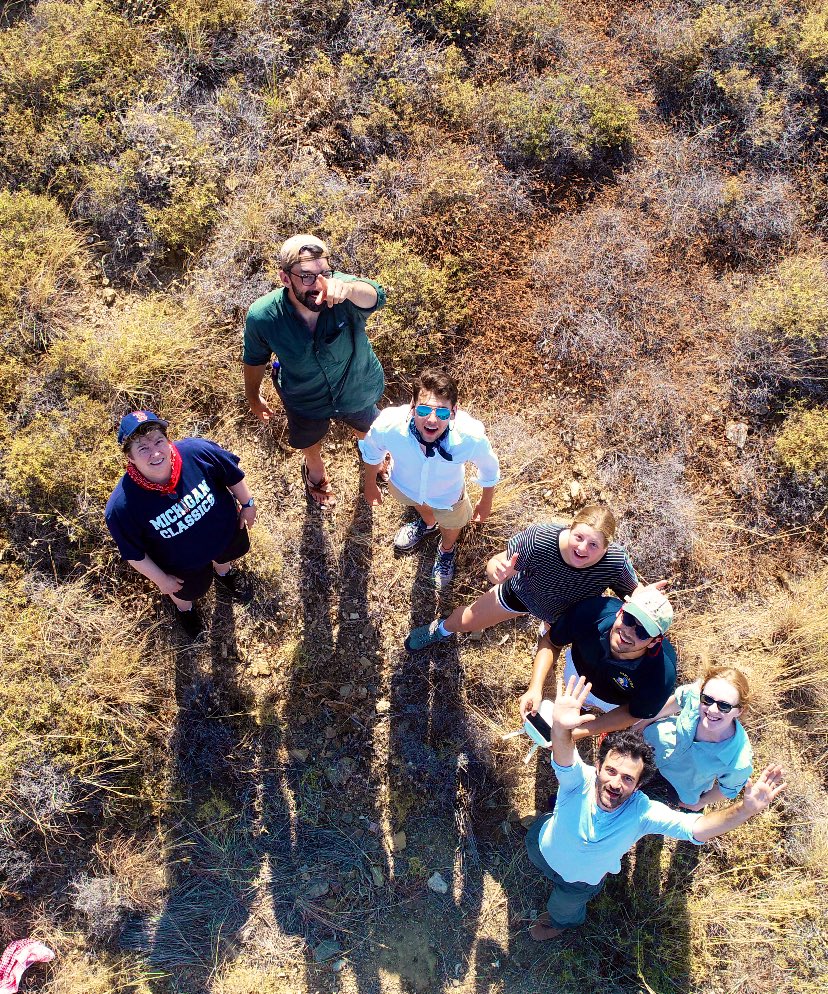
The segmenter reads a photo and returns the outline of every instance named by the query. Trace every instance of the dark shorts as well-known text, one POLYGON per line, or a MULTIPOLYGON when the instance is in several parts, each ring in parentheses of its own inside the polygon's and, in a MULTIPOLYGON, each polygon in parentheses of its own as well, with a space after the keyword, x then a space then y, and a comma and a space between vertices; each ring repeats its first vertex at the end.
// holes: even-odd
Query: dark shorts
POLYGON ((296 411, 288 406, 278 388, 275 377, 273 377, 274 386, 282 401, 288 424, 288 442, 291 447, 297 449, 306 449, 320 442, 328 432, 332 421, 341 422, 360 432, 367 432, 380 413, 376 404, 356 412, 340 413, 330 418, 317 419, 309 417, 296 411))
POLYGON ((496 587, 496 594, 498 601, 503 608, 516 614, 525 614, 529 613, 528 609, 512 588, 511 578, 496 587))
POLYGON ((549 812, 536 819, 527 832, 525 843, 529 860, 554 884, 547 905, 551 925, 560 928, 574 928, 584 923, 586 915, 588 901, 601 892, 605 884, 606 876, 596 884, 564 880, 544 859, 539 846, 539 836, 544 825, 555 812, 549 812))
POLYGON ((657 769, 653 776, 643 787, 643 791, 649 797, 654 800, 660 801, 677 808, 685 808, 675 788, 657 769))
MULTIPOLYGON (((204 596, 210 588, 215 575, 212 563, 195 570, 172 570, 171 573, 183 580, 183 586, 175 595, 178 599, 191 601, 204 596)), ((250 542, 247 528, 239 528, 236 534, 220 555, 216 557, 215 562, 219 564, 226 564, 238 559, 245 555, 250 550, 250 542)))

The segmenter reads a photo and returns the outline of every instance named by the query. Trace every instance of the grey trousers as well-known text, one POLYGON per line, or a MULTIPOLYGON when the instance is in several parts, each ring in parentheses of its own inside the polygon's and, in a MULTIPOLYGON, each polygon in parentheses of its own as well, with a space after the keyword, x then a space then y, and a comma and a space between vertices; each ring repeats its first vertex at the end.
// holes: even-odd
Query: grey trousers
POLYGON ((542 855, 539 845, 539 838, 543 827, 555 812, 549 812, 536 820, 529 828, 525 841, 528 856, 530 860, 554 885, 547 906, 551 926, 561 928, 574 928, 584 923, 586 915, 586 907, 589 900, 601 892, 605 884, 606 876, 597 884, 567 881, 551 868, 542 855))

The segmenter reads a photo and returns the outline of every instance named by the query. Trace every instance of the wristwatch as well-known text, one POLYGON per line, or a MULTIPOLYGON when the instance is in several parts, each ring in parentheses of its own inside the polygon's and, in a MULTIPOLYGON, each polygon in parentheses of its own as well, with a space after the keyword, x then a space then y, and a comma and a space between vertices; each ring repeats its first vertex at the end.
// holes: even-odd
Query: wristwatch
POLYGON ((252 496, 248 501, 244 503, 240 503, 240 506, 242 509, 254 507, 256 502, 252 496))

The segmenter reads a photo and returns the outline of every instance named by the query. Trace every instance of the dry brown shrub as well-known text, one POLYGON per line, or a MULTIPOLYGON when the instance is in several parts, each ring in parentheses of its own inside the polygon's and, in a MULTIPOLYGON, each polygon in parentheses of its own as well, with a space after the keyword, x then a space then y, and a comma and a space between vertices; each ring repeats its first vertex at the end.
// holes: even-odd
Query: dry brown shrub
POLYGON ((359 264, 365 258, 370 258, 371 242, 369 235, 373 214, 363 217, 361 209, 365 197, 360 188, 326 166, 323 155, 306 146, 298 149, 288 165, 271 162, 261 167, 254 176, 240 184, 227 205, 225 220, 201 257, 193 276, 193 288, 202 305, 222 321, 238 321, 255 299, 278 286, 278 252, 283 240, 298 232, 310 231, 327 241, 337 262, 348 270, 359 272, 359 264))
POLYGON ((539 255, 534 262, 538 301, 530 320, 537 331, 539 352, 545 357, 576 365, 591 382, 614 376, 636 365, 642 355, 657 359, 667 348, 678 317, 674 297, 676 281, 667 279, 644 224, 637 212, 610 207, 600 207, 586 210, 559 228, 554 249, 539 255))
POLYGON ((520 178, 506 172, 500 164, 484 155, 476 146, 443 142, 435 144, 432 136, 423 135, 423 140, 404 158, 380 158, 370 171, 370 190, 378 216, 378 222, 386 236, 411 238, 430 254, 441 255, 452 252, 475 252, 480 242, 488 239, 503 240, 511 228, 529 222, 533 209, 520 178))
POLYGON ((117 991, 128 990, 134 994, 152 994, 151 974, 129 958, 100 954, 93 956, 70 935, 63 935, 64 948, 51 935, 47 934, 44 941, 58 946, 61 953, 50 968, 50 979, 42 989, 43 994, 113 994, 117 991))
POLYGON ((638 164, 623 177, 621 185, 628 199, 640 199, 647 212, 662 224, 667 245, 677 255, 695 247, 710 258, 731 264, 763 261, 791 244, 798 231, 799 203, 795 185, 782 175, 751 168, 728 174, 709 145, 700 138, 688 139, 671 135, 656 142, 652 155, 638 164))

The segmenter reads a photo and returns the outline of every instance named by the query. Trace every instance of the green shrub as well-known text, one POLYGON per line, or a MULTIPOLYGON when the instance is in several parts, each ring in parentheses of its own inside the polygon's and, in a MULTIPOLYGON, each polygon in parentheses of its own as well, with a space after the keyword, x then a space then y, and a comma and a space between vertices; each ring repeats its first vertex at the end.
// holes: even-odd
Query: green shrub
POLYGON ((454 341, 458 327, 466 315, 465 289, 454 260, 444 259, 439 263, 430 264, 401 241, 389 241, 376 244, 376 264, 372 274, 388 291, 388 304, 375 316, 372 336, 377 352, 387 369, 409 372, 426 358, 437 360, 441 353, 452 353, 456 346, 454 341))
POLYGON ((74 516, 78 509, 91 503, 102 504, 108 496, 122 470, 120 455, 114 442, 110 410, 103 405, 84 396, 70 400, 65 408, 36 414, 30 423, 12 436, 0 462, 5 489, 33 510, 74 516))
POLYGON ((176 0, 167 10, 166 21, 170 28, 182 38, 191 39, 197 36, 215 34, 222 30, 231 29, 249 23, 256 14, 255 4, 250 0, 176 0))
POLYGON ((29 357, 33 349, 41 347, 50 330, 70 311, 69 303, 82 284, 85 260, 80 239, 69 223, 60 205, 49 197, 0 190, 0 329, 0 337, 4 350, 23 358, 29 357))
POLYGON ((819 73, 828 69, 828 3, 822 2, 813 9, 805 12, 801 22, 799 36, 796 46, 798 56, 807 67, 819 73))
POLYGON ((87 182, 78 201, 77 209, 110 241, 110 261, 127 260, 140 255, 146 258, 168 254, 189 255, 202 244, 218 217, 221 200, 220 169, 217 154, 197 134, 192 122, 171 112, 140 102, 132 107, 125 117, 124 136, 130 145, 115 161, 90 167, 87 182))
POLYGON ((731 316, 736 332, 732 374, 737 401, 758 415, 775 414, 800 401, 819 402, 828 397, 828 279, 820 258, 804 255, 789 258, 781 263, 776 274, 762 278, 745 301, 734 306, 731 316))
POLYGON ((745 306, 745 318, 750 329, 767 341, 779 338, 801 341, 813 348, 825 337, 828 328, 828 282, 822 260, 808 255, 791 257, 780 264, 776 275, 762 279, 745 306))
POLYGON ((775 441, 775 449, 777 457, 784 468, 801 476, 818 476, 828 478, 828 410, 821 408, 799 411, 789 416, 775 441))
MULTIPOLYGON (((0 407, 7 407, 17 403, 19 388, 28 371, 28 366, 12 355, 0 355, 0 407)), ((0 440, 5 434, 6 427, 4 423, 0 428, 0 440)))
POLYGON ((44 0, 35 5, 32 16, 3 31, 0 53, 0 180, 10 185, 22 184, 39 193, 48 183, 50 191, 68 203, 73 199, 86 162, 103 159, 120 148, 119 111, 131 100, 158 85, 153 74, 158 58, 146 28, 129 23, 100 0, 83 0, 77 3, 44 0))
POLYGON ((469 81, 451 80, 444 88, 444 108, 450 117, 457 117, 487 138, 498 155, 508 167, 537 166, 554 175, 591 171, 603 167, 613 155, 626 150, 632 142, 637 116, 637 110, 626 101, 618 90, 599 76, 581 83, 569 75, 547 75, 525 88, 501 83, 480 87, 469 81))
POLYGON ((696 129, 708 131, 712 122, 721 124, 716 136, 742 158, 771 163, 798 158, 806 150, 819 124, 818 104, 824 97, 807 86, 799 71, 804 55, 798 54, 800 23, 797 13, 789 10, 780 0, 765 0, 749 4, 730 2, 705 5, 695 17, 676 19, 669 16, 660 21, 654 41, 656 56, 655 80, 665 106, 681 115, 696 129))
POLYGON ((298 130, 313 134, 325 127, 328 144, 332 143, 338 159, 375 158, 379 154, 403 145, 420 121, 431 115, 433 87, 444 58, 436 46, 417 37, 403 17, 365 4, 358 4, 349 10, 347 22, 337 37, 332 52, 316 51, 306 64, 269 88, 266 100, 274 128, 289 135, 292 143, 298 130))
POLYGON ((401 0, 401 7, 408 12, 415 25, 438 37, 466 40, 477 35, 494 7, 494 0, 435 0, 425 3, 420 0, 401 0))
POLYGON ((163 294, 138 300, 129 310, 110 312, 109 319, 95 326, 79 324, 70 329, 55 342, 44 362, 44 373, 67 380, 76 389, 90 393, 104 401, 128 408, 132 406, 149 407, 156 404, 168 411, 169 395, 189 376, 188 369, 197 362, 199 354, 207 345, 200 338, 201 321, 194 308, 184 309, 163 294))

